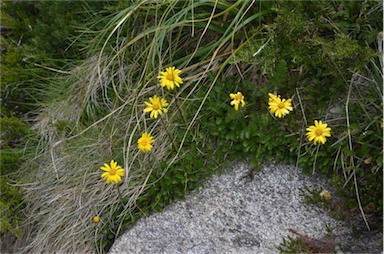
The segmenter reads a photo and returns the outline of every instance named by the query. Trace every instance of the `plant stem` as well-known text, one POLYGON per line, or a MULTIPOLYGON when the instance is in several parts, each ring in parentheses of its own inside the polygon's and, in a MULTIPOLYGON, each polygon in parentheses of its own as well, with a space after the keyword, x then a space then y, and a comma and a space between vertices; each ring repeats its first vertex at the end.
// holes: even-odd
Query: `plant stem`
MULTIPOLYGON (((137 195, 136 201, 138 198, 144 190, 144 189, 147 185, 147 181, 148 182, 151 175, 154 169, 154 167, 152 163, 150 157, 148 161, 150 165, 150 170, 144 182, 141 186, 138 192, 135 193, 136 197, 137 195)), ((136 207, 140 210, 141 211, 140 207, 136 207)))
POLYGON ((164 128, 165 129, 168 136, 171 140, 173 147, 174 148, 176 153, 178 152, 178 149, 175 143, 174 144, 174 140, 173 138, 168 130, 168 129, 165 123, 161 117, 160 118, 160 119, 164 128))
POLYGON ((116 183, 116 186, 118 193, 120 201, 124 209, 124 205, 125 206, 123 202, 121 193, 118 185, 116 183))
MULTIPOLYGON (((175 96, 175 104, 182 118, 184 125, 187 125, 186 119, 183 114, 180 106, 179 106, 177 98, 175 96)), ((191 132, 193 140, 197 143, 197 140, 193 132, 191 132)))
POLYGON ((315 159, 313 165, 313 170, 312 175, 314 175, 316 166, 317 157, 320 145, 321 144, 318 144, 316 150, 315 159))
POLYGON ((182 118, 184 124, 186 125, 186 120, 184 116, 178 103, 178 101, 176 97, 175 97, 174 101, 175 99, 175 104, 182 118))

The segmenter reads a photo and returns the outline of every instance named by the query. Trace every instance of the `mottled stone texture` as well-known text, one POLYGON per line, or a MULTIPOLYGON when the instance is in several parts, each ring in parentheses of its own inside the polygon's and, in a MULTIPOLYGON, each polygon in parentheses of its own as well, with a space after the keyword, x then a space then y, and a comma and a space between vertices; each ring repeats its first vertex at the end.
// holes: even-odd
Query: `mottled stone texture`
POLYGON ((317 177, 303 175, 299 170, 292 166, 272 165, 263 167, 261 172, 255 173, 253 179, 243 177, 249 169, 247 164, 241 163, 235 163, 232 170, 227 170, 220 176, 214 176, 204 184, 205 187, 188 195, 185 201, 177 202, 165 208, 163 212, 152 214, 145 218, 140 219, 133 227, 122 235, 114 244, 110 250, 110 254, 135 253, 189 253, 198 254, 207 253, 211 254, 238 253, 278 253, 275 246, 282 242, 283 237, 291 234, 288 229, 293 229, 301 234, 312 238, 320 239, 326 235, 326 225, 336 229, 341 223, 331 218, 321 209, 317 207, 300 203, 299 188, 305 186, 327 188, 325 183, 317 177))

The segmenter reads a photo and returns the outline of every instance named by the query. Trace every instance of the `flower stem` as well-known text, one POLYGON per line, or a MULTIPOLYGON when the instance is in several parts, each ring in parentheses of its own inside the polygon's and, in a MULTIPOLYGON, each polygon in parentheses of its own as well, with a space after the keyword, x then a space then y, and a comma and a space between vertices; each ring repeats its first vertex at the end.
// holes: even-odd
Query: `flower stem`
POLYGON ((313 174, 314 176, 315 171, 317 158, 319 149, 320 148, 320 144, 318 144, 316 148, 316 152, 314 161, 313 166, 312 176, 313 174))
POLYGON ((116 183, 116 186, 118 193, 120 201, 120 202, 122 205, 124 209, 124 205, 125 206, 123 202, 121 193, 118 185, 116 183))
POLYGON ((168 129, 163 119, 160 117, 160 119, 164 128, 165 128, 167 134, 171 140, 173 147, 174 148, 176 153, 177 153, 178 149, 175 143, 174 144, 174 140, 173 138, 168 130, 168 129))
MULTIPOLYGON (((143 183, 141 186, 141 187, 137 193, 135 194, 137 198, 136 199, 139 197, 144 190, 147 185, 147 184, 152 173, 154 169, 154 166, 151 160, 151 158, 150 158, 147 160, 150 166, 150 170, 143 183)), ((140 210, 141 211, 140 207, 136 207, 140 210)))
POLYGON ((176 97, 175 97, 174 101, 175 99, 175 104, 182 118, 184 124, 186 125, 186 120, 184 116, 178 103, 178 101, 176 97))
MULTIPOLYGON (((179 106, 177 98, 175 97, 174 101, 175 100, 176 109, 177 108, 182 118, 184 125, 188 126, 187 125, 186 119, 183 114, 180 106, 179 106)), ((193 132, 191 132, 193 140, 197 143, 197 140, 193 132)))

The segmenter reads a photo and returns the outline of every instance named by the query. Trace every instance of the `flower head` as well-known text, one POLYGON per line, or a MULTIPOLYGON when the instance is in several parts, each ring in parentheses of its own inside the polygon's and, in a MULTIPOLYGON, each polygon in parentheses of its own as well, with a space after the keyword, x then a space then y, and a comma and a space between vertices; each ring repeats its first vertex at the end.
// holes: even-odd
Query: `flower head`
POLYGON ((274 114, 276 115, 274 116, 281 118, 290 113, 289 112, 289 111, 293 111, 293 108, 291 103, 291 99, 281 99, 280 96, 277 96, 271 93, 269 93, 269 108, 271 113, 274 114))
POLYGON ((116 162, 113 160, 111 160, 110 165, 109 165, 105 163, 103 167, 101 167, 101 170, 105 171, 101 176, 106 182, 107 184, 112 183, 118 183, 122 180, 121 177, 124 176, 124 169, 120 166, 118 166, 116 162))
POLYGON ((313 125, 305 129, 308 131, 307 134, 306 134, 309 141, 314 141, 314 144, 321 143, 321 144, 325 144, 326 140, 326 137, 330 137, 332 135, 330 134, 331 128, 327 127, 327 124, 320 121, 315 120, 313 125))
POLYGON ((149 98, 149 101, 151 102, 144 102, 147 106, 148 107, 144 109, 144 112, 151 112, 150 115, 151 118, 156 118, 164 112, 165 114, 167 111, 166 107, 169 105, 165 99, 164 98, 160 98, 155 95, 154 96, 149 98))
POLYGON ((100 221, 100 217, 98 216, 94 216, 93 218, 93 222, 96 223, 98 223, 100 221))
POLYGON ((167 67, 165 72, 160 72, 161 75, 160 75, 156 77, 160 79, 160 84, 163 88, 165 86, 168 90, 172 90, 176 87, 174 86, 180 87, 180 84, 183 84, 183 80, 181 79, 179 75, 181 72, 181 70, 179 70, 174 67, 167 67))
POLYGON ((148 152, 153 148, 152 143, 154 142, 154 138, 149 134, 150 133, 144 132, 141 137, 141 138, 138 139, 138 148, 143 152, 148 152))
POLYGON ((320 195, 322 198, 326 199, 330 199, 331 197, 331 193, 329 191, 325 190, 321 192, 320 195))
POLYGON ((235 110, 238 111, 239 105, 241 102, 241 106, 244 107, 245 105, 244 97, 242 93, 241 92, 237 92, 237 94, 233 94, 233 93, 230 94, 230 98, 233 99, 230 103, 230 105, 234 106, 235 110))

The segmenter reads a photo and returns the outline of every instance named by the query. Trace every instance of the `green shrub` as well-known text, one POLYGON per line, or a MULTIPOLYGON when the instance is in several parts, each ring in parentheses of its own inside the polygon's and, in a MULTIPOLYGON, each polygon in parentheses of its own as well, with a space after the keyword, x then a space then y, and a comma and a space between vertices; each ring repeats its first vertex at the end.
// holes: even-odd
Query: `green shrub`
POLYGON ((2 176, 0 180, 0 187, 1 195, 0 204, 0 208, 2 215, 0 219, 0 233, 3 235, 12 235, 17 237, 21 237, 22 233, 22 224, 25 218, 22 211, 25 206, 23 202, 23 197, 18 188, 10 185, 13 181, 7 177, 2 176))
MULTIPOLYGON (((4 246, 11 245, 16 239, 21 237, 22 233, 22 224, 25 219, 23 212, 25 205, 23 200, 23 196, 20 192, 19 188, 15 186, 18 180, 17 174, 20 166, 23 161, 22 155, 27 136, 29 136, 30 130, 29 124, 21 121, 17 118, 13 116, 12 117, 2 116, 0 120, 1 132, 0 165, 0 190, 1 194, 0 203, 0 208, 2 215, 0 219, 0 232, 4 246)), ((12 251, 10 250, 4 249, 4 251, 12 251)))

